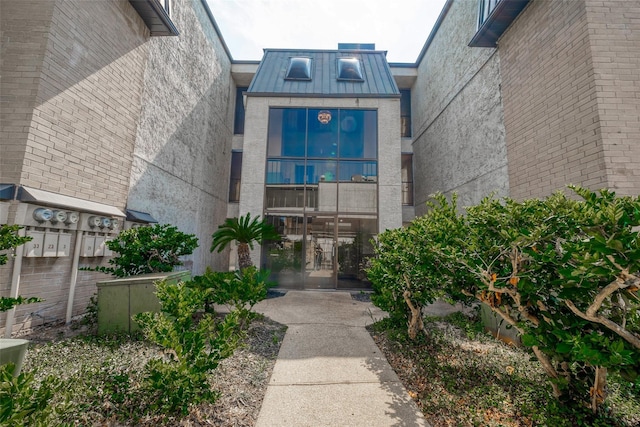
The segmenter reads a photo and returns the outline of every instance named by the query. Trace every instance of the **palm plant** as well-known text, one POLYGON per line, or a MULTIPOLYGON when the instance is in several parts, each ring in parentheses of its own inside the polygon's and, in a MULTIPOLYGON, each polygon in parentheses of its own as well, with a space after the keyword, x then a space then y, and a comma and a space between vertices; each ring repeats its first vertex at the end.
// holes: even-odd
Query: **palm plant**
POLYGON ((278 240, 280 237, 273 226, 265 222, 258 217, 251 218, 251 214, 247 213, 246 215, 239 218, 229 218, 225 220, 224 224, 220 225, 217 231, 212 234, 213 239, 210 251, 216 250, 220 252, 226 248, 231 242, 235 241, 238 245, 237 252, 238 250, 239 268, 242 270, 253 265, 250 255, 254 242, 261 244, 265 241, 270 240, 278 240))

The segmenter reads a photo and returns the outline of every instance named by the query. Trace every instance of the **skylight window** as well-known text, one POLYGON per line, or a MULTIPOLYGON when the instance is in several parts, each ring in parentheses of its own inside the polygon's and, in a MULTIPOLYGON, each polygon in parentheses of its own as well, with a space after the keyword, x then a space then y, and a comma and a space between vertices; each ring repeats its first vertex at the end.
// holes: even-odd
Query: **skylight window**
POLYGON ((286 74, 285 79, 298 80, 311 80, 311 58, 301 57, 292 57, 289 61, 289 65, 286 74))
POLYGON ((364 81, 360 62, 357 58, 350 57, 338 58, 338 80, 364 81))

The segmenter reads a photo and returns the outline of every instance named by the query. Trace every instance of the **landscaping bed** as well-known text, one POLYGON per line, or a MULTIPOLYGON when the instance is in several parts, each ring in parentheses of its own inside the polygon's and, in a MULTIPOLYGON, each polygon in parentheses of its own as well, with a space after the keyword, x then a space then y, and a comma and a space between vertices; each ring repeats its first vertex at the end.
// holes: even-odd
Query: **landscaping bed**
POLYGON ((212 388, 220 395, 214 404, 203 403, 192 407, 185 416, 149 415, 144 410, 146 402, 139 399, 142 395, 137 390, 141 383, 145 363, 151 358, 162 356, 163 350, 133 336, 105 336, 99 337, 89 334, 87 330, 62 326, 50 326, 37 329, 23 337, 32 341, 22 371, 35 373, 36 384, 50 375, 60 378, 62 387, 56 392, 49 407, 61 413, 57 415, 52 412, 47 420, 48 425, 77 425, 100 426, 107 425, 156 426, 160 424, 182 426, 254 426, 286 327, 259 315, 250 325, 246 339, 231 357, 223 360, 215 371, 208 376, 212 388))
POLYGON ((640 425, 640 382, 636 384, 611 379, 606 403, 607 414, 591 420, 588 408, 577 409, 558 403, 553 397, 545 374, 538 363, 523 349, 510 346, 483 332, 481 324, 470 320, 459 312, 442 319, 427 318, 424 325, 429 335, 419 334, 415 341, 409 340, 406 327, 397 327, 387 319, 368 327, 371 335, 432 427, 501 426, 600 426, 635 427, 640 425))

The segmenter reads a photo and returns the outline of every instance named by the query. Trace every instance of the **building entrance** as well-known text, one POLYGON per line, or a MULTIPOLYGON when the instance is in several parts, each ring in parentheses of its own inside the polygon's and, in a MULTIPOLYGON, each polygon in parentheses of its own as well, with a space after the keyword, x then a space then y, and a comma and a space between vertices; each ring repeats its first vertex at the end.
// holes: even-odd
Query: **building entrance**
POLYGON ((365 270, 368 265, 368 261, 373 255, 373 246, 370 241, 377 233, 377 220, 374 216, 322 214, 308 214, 299 216, 278 216, 270 215, 266 217, 267 221, 274 225, 282 237, 280 241, 266 244, 263 251, 263 265, 272 271, 272 280, 276 281, 279 287, 293 289, 370 289, 370 283, 367 279, 365 270))

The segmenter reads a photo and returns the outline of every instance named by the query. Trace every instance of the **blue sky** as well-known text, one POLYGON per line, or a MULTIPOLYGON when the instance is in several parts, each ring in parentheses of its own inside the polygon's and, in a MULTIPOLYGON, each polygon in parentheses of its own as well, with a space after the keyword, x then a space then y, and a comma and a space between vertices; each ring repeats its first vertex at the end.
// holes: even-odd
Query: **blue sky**
POLYGON ((339 42, 358 43, 376 43, 376 49, 388 51, 387 58, 389 62, 415 62, 446 0, 207 0, 213 14, 234 59, 239 60, 260 60, 263 48, 289 48, 336 49, 339 42))

